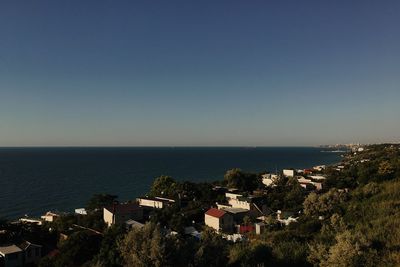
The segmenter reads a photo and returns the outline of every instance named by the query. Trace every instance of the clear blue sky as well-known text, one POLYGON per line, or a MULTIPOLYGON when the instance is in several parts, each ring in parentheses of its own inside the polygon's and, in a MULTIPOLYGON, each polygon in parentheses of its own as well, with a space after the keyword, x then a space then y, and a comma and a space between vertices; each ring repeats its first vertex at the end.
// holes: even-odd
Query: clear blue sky
POLYGON ((21 1, 11 0, 0 2, 0 146, 87 145, 177 146, 182 145, 313 145, 333 143, 400 141, 400 1, 187 1, 21 1))

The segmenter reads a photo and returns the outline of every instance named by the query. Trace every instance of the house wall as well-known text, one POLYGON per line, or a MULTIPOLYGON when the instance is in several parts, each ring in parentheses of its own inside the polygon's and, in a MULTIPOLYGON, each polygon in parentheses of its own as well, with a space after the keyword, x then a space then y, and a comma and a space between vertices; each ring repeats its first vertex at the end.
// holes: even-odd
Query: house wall
POLYGON ((139 220, 143 219, 143 211, 142 209, 138 209, 132 212, 128 213, 117 213, 116 212, 115 217, 113 222, 113 213, 108 210, 105 208, 103 208, 103 219, 105 223, 109 226, 110 226, 114 223, 118 224, 122 224, 126 222, 127 220, 131 219, 135 220, 139 220))
POLYGON ((233 228, 233 218, 230 214, 226 213, 221 219, 220 217, 220 226, 222 230, 222 231, 227 232, 232 232, 233 228))
POLYGON ((240 208, 248 210, 252 209, 251 208, 251 203, 249 203, 245 201, 240 201, 237 199, 229 199, 228 202, 233 208, 240 208))
POLYGON ((283 175, 287 177, 294 177, 294 170, 284 169, 283 171, 283 175))
POLYGON ((152 200, 148 199, 138 199, 139 203, 139 205, 147 207, 149 207, 161 209, 163 208, 163 202, 161 201, 152 200))
POLYGON ((106 224, 110 227, 113 223, 113 214, 105 208, 103 208, 103 219, 106 224))
POLYGON ((25 262, 26 264, 31 263, 36 263, 36 264, 40 261, 41 257, 41 247, 39 246, 30 245, 25 251, 25 262))
POLYGON ((237 199, 237 197, 243 196, 241 194, 227 193, 225 193, 225 197, 229 199, 237 199))
POLYGON ((219 218, 218 218, 205 214, 205 224, 210 227, 218 231, 220 230, 220 222, 219 218))

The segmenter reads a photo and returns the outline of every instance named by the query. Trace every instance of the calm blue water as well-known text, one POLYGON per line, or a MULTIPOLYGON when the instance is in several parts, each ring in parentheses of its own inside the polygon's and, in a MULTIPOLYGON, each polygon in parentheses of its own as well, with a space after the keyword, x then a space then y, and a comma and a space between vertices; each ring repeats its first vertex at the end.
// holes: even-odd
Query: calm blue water
POLYGON ((237 167, 247 171, 259 172, 265 170, 273 171, 277 168, 303 168, 321 164, 331 164, 340 161, 340 155, 333 153, 321 153, 319 148, 262 147, 258 148, 213 148, 208 148, 0 148, 0 217, 14 218, 27 214, 36 216, 48 210, 54 210, 71 211, 75 208, 83 206, 93 193, 110 193, 118 195, 121 200, 132 199, 147 192, 154 178, 160 175, 169 175, 178 180, 203 181, 210 181, 221 179, 226 170, 237 167))

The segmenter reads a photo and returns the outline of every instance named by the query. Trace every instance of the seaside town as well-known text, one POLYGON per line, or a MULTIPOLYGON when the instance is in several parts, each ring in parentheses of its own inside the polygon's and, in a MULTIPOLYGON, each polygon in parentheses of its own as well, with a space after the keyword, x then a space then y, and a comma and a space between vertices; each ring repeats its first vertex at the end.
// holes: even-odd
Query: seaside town
POLYGON ((400 145, 384 145, 354 146, 342 156, 342 162, 332 165, 321 165, 303 169, 286 169, 273 173, 247 173, 239 169, 227 170, 223 181, 208 183, 179 182, 168 176, 163 176, 156 178, 148 194, 134 198, 127 202, 119 202, 117 196, 106 194, 95 194, 85 207, 77 207, 73 213, 48 211, 39 218, 24 216, 17 220, 0 222, 0 266, 8 267, 21 266, 268 266, 326 266, 335 261, 344 261, 343 266, 352 266, 345 263, 364 263, 357 266, 376 266, 376 260, 382 258, 381 253, 385 253, 385 267, 399 261, 400 253, 395 248, 400 240, 380 240, 399 223, 398 193, 384 191, 400 188, 398 180, 400 173, 400 145), (386 224, 378 235, 369 234, 363 227, 378 227, 376 223, 381 220, 383 210, 374 210, 377 206, 372 202, 374 195, 389 194, 376 199, 385 198, 386 224), (369 207, 359 206, 367 202, 369 207), (380 242, 378 248, 374 242, 380 242), (356 224, 363 222, 363 226, 356 224))

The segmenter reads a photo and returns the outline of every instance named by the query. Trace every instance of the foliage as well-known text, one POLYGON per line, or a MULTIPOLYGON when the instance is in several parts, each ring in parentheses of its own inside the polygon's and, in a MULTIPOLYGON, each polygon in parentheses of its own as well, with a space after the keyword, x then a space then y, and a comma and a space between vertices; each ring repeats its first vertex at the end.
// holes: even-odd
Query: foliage
MULTIPOLYGON (((79 266, 91 260, 95 254, 96 255, 100 248, 101 236, 93 233, 89 231, 79 231, 70 235, 67 240, 63 241, 60 247, 60 252, 55 258, 50 261, 53 266, 79 266)), ((49 263, 47 259, 47 264, 49 263)))
POLYGON ((237 169, 232 169, 227 171, 224 176, 224 180, 228 187, 233 188, 235 188, 241 191, 247 192, 251 192, 259 187, 259 186, 261 182, 261 178, 259 175, 252 173, 246 173, 241 170, 241 169, 235 168, 237 169))
POLYGON ((101 242, 99 253, 95 257, 93 261, 93 265, 101 266, 116 267, 122 266, 122 258, 119 251, 117 246, 120 241, 123 237, 125 233, 125 229, 122 226, 114 225, 105 231, 104 236, 101 242))
POLYGON ((271 252, 271 248, 267 246, 267 244, 260 242, 244 242, 242 243, 238 243, 232 246, 229 252, 229 266, 235 267, 238 266, 242 267, 261 266, 267 266, 273 263, 272 253, 271 252))
POLYGON ((172 198, 177 197, 176 195, 176 191, 177 183, 172 177, 168 176, 161 176, 157 178, 156 178, 151 187, 149 195, 150 194, 151 196, 155 196, 174 197, 172 198))
POLYGON ((103 207, 110 206, 116 201, 117 197, 116 195, 104 194, 94 194, 88 202, 86 208, 89 211, 94 211, 98 209, 102 209, 103 207))
POLYGON ((217 234, 212 230, 207 228, 202 232, 201 241, 198 249, 195 255, 194 261, 196 266, 206 267, 207 266, 211 267, 224 266, 228 263, 228 249, 227 242, 221 236, 217 234))
POLYGON ((345 191, 341 191, 336 189, 331 189, 326 193, 319 195, 315 193, 310 193, 308 197, 304 200, 304 214, 312 216, 329 216, 336 212, 340 213, 342 209, 341 205, 347 198, 347 194, 345 191))

